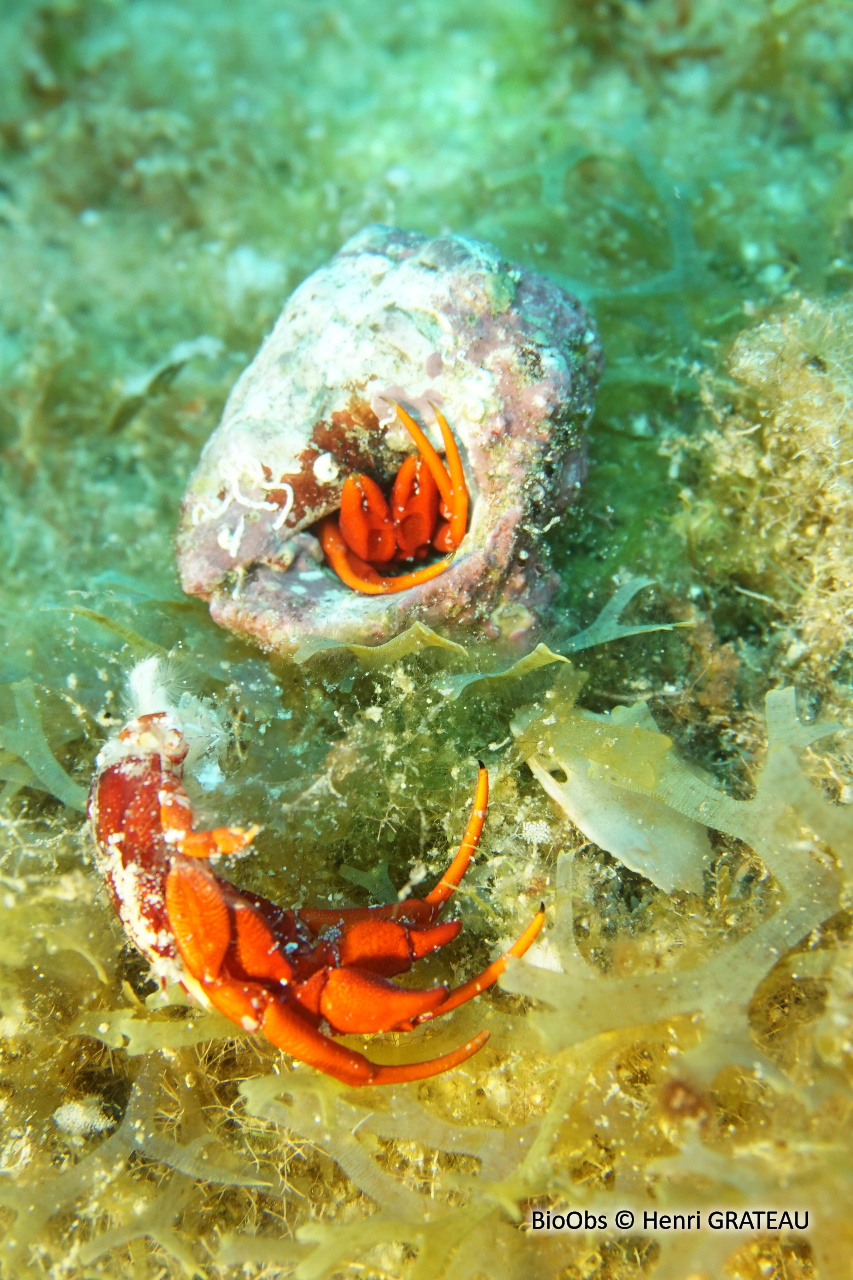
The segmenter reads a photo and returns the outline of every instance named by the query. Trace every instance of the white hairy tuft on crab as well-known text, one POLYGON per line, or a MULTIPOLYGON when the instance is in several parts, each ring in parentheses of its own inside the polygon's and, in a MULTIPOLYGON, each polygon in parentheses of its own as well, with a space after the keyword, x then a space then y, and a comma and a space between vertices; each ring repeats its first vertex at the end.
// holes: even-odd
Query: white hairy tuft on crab
POLYGON ((154 655, 135 664, 128 673, 126 684, 126 701, 128 722, 107 741, 98 756, 96 765, 102 770, 130 756, 153 753, 156 749, 156 738, 162 738, 165 745, 168 735, 175 741, 183 740, 187 749, 183 765, 184 770, 210 769, 211 759, 202 764, 204 756, 214 758, 226 743, 228 735, 219 716, 210 703, 180 688, 176 675, 164 658, 154 655), (157 729, 134 732, 134 724, 142 716, 161 715, 166 717, 157 729))
POLYGON ((153 655, 133 665, 128 673, 126 684, 127 699, 131 717, 136 718, 145 715, 171 712, 174 707, 174 698, 169 686, 168 672, 165 663, 158 657, 153 655))

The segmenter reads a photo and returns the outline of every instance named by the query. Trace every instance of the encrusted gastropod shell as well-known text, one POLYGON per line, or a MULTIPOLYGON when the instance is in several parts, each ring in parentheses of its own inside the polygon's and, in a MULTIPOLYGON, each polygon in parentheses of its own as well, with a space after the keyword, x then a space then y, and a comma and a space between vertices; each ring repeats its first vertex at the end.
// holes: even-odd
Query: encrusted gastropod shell
POLYGON ((595 326, 581 305, 552 282, 503 260, 492 246, 461 236, 428 237, 387 227, 369 226, 298 287, 254 361, 239 379, 187 489, 177 544, 183 589, 209 600, 214 620, 270 648, 291 653, 305 639, 318 636, 363 643, 382 642, 416 620, 444 629, 460 626, 483 635, 524 641, 535 631, 557 583, 542 559, 541 531, 565 509, 585 476, 584 438, 602 360, 595 326), (395 401, 414 414, 439 450, 434 405, 445 414, 461 452, 470 502, 467 533, 445 572, 413 588, 391 595, 362 595, 343 584, 325 564, 314 526, 339 507, 346 475, 359 471, 387 486, 413 446, 397 415, 395 401))

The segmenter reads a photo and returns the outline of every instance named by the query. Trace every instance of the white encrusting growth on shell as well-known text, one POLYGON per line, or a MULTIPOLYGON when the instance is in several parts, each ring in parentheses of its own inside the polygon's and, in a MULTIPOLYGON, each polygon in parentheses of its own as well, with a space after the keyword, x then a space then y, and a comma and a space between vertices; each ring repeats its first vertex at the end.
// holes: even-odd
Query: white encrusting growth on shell
POLYGON ((221 528, 217 536, 217 543, 233 560, 237 558, 245 529, 245 517, 241 515, 232 531, 226 525, 221 528))
POLYGON ((279 509, 279 503, 248 497, 242 490, 243 481, 263 492, 284 491, 285 501, 271 527, 279 529, 289 515, 293 502, 293 489, 287 482, 266 479, 260 459, 246 453, 236 462, 230 459, 223 460, 219 465, 218 476, 225 491, 223 496, 212 503, 199 499, 191 509, 191 522, 194 526, 202 520, 215 520, 221 518, 233 503, 250 509, 271 511, 279 509))

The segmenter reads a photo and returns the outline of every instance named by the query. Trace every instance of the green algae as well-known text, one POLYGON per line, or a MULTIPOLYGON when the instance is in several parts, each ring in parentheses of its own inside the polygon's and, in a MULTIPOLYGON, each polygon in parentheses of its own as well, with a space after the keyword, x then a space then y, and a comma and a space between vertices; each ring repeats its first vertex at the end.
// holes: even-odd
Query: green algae
POLYGON ((0 836, 2 840, 0 1272, 4 1277, 299 1276, 678 1278, 694 1273, 841 1277, 852 1243, 847 1205, 851 1073, 849 896, 851 737, 815 738, 822 720, 850 724, 849 303, 851 269, 849 98, 853 28, 849 6, 816 1, 471 4, 255 3, 248 12, 197 1, 11 0, 0 15, 0 491, 5 516, 0 534, 0 836), (176 586, 171 545, 183 485, 234 381, 294 285, 368 221, 473 234, 574 288, 594 309, 609 357, 582 499, 548 534, 563 590, 544 651, 513 669, 458 637, 401 637, 388 652, 306 651, 296 665, 263 657, 222 632, 176 586), (80 811, 100 742, 121 719, 126 668, 151 652, 170 653, 178 682, 215 701, 234 730, 226 752, 194 797, 202 821, 262 821, 257 854, 230 869, 236 881, 285 903, 370 902, 438 872, 464 824, 478 753, 489 763, 493 796, 483 853, 459 898, 465 938, 419 981, 467 976, 517 933, 543 896, 552 914, 539 966, 518 966, 500 991, 412 1038, 371 1043, 374 1057, 426 1057, 487 1026, 491 1045, 457 1073, 365 1100, 175 1000, 160 1008, 94 877, 80 811), (585 840, 539 788, 511 726, 523 706, 544 737, 619 775, 620 786, 709 828, 711 855, 696 885, 665 891, 585 840), (822 1200, 821 1222, 806 1238, 535 1237, 517 1225, 530 1204, 680 1204, 707 1194, 761 1204, 786 1182, 822 1200), (96 1098, 109 1129, 60 1128, 62 1106, 96 1098), (779 488, 755 482, 769 457, 779 488), (629 720, 643 698, 655 720, 629 720), (628 600, 638 576, 657 585, 628 600), (607 617, 623 631, 599 643, 607 617))

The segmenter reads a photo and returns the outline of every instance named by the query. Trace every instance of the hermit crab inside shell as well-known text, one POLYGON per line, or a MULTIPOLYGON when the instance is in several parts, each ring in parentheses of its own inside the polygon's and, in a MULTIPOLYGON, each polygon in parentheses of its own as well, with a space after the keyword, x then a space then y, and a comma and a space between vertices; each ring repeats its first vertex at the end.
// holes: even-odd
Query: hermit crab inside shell
POLYGON ((584 432, 591 413, 602 358, 595 328, 581 305, 550 281, 505 262, 493 247, 458 235, 435 238, 374 225, 358 234, 295 291, 255 360, 242 374, 187 489, 178 541, 179 562, 184 590, 210 600, 214 619, 272 649, 290 652, 311 636, 366 643, 385 641, 414 621, 524 642, 538 627, 557 583, 543 561, 542 535, 572 499, 585 474, 584 432))

